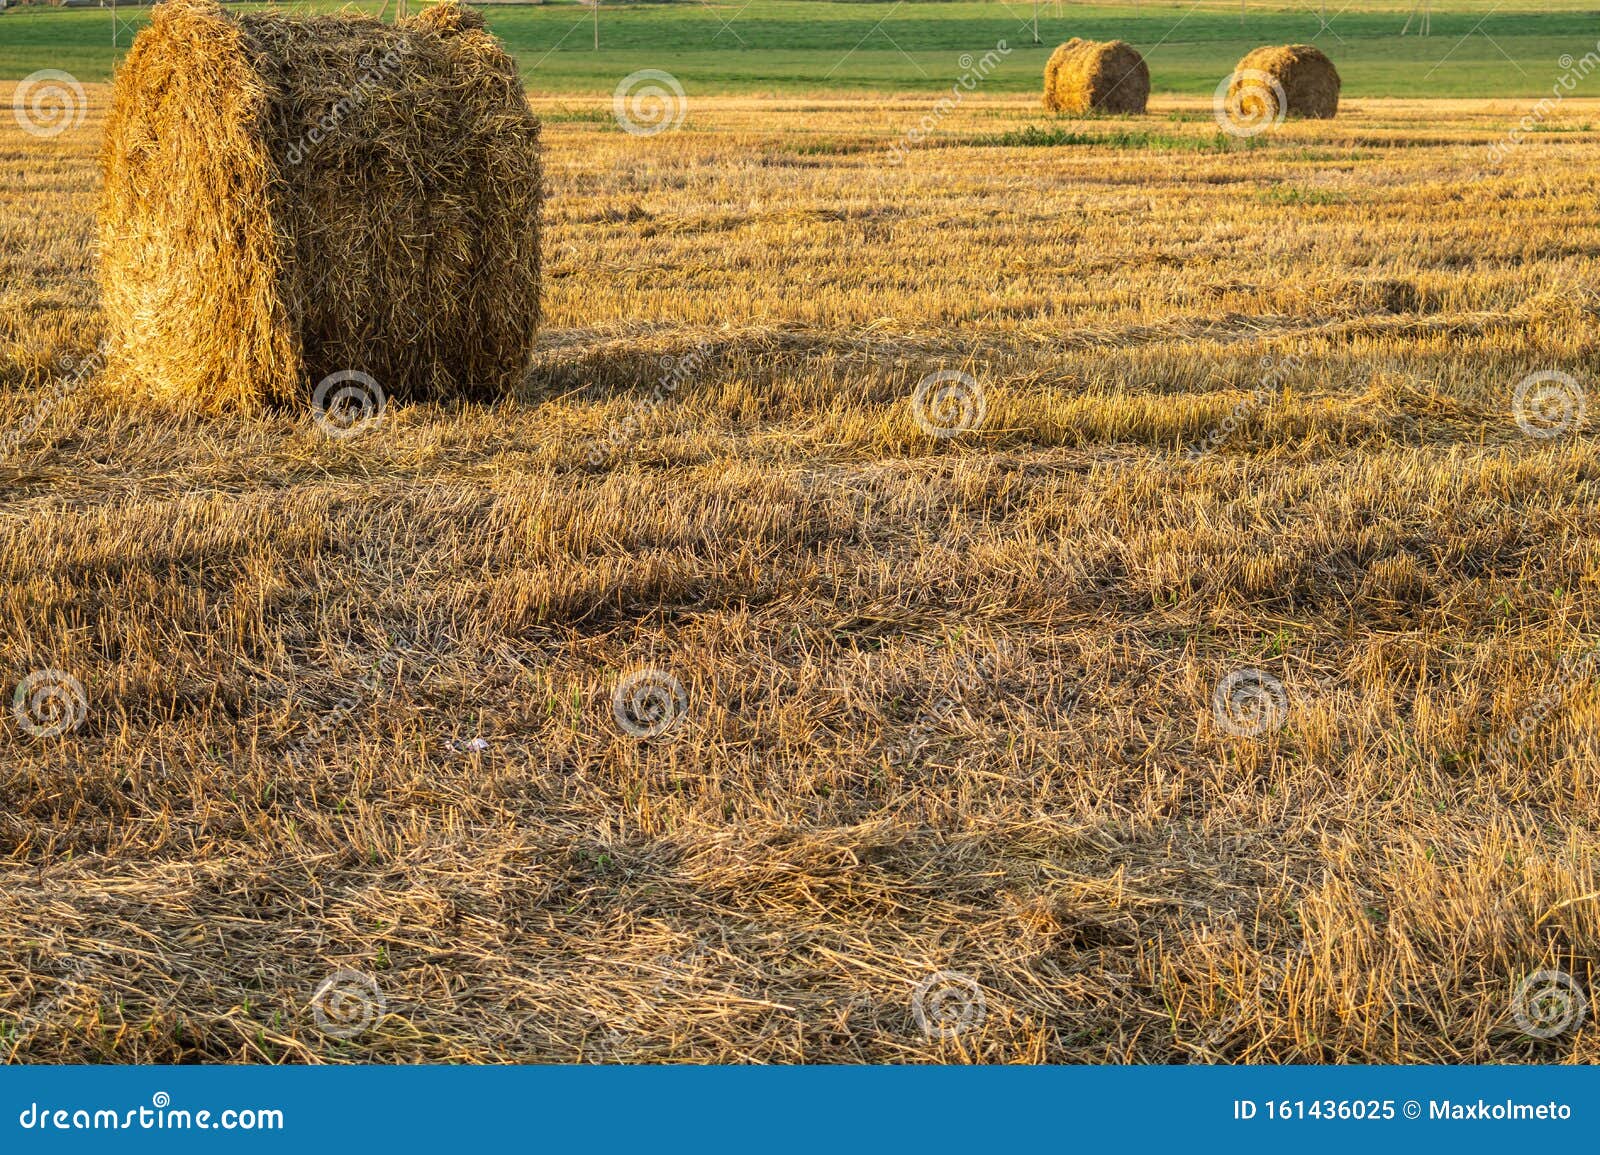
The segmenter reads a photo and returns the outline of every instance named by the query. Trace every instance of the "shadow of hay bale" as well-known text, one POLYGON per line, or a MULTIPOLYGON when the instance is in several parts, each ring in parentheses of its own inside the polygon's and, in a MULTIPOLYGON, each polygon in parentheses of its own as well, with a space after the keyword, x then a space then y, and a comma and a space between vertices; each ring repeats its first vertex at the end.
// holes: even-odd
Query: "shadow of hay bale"
POLYGON ((852 367, 858 377, 903 377, 909 364, 967 357, 969 346, 952 340, 755 326, 736 330, 726 329, 618 332, 585 328, 546 332, 526 380, 523 396, 529 401, 576 393, 597 400, 622 394, 680 393, 734 377, 752 386, 773 386, 793 378, 807 367, 852 367))

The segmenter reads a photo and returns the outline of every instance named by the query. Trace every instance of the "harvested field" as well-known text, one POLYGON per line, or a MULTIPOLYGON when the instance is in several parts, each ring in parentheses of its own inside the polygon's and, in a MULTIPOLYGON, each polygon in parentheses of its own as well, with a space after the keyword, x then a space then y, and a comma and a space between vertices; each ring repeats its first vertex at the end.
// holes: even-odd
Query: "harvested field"
POLYGON ((1043 120, 1035 96, 969 98, 895 166, 884 157, 928 101, 698 99, 683 128, 643 138, 618 131, 606 100, 536 100, 546 142, 545 301, 536 363, 523 399, 486 408, 396 404, 358 437, 330 437, 296 414, 155 415, 100 387, 93 352, 103 332, 91 263, 94 158, 108 90, 93 86, 84 126, 43 140, 0 118, 0 487, 0 646, 7 689, 38 670, 69 672, 85 691, 80 725, 46 738, 0 722, 0 1039, 22 1061, 1588 1061, 1600 1058, 1592 1027, 1541 1042, 1511 1022, 1511 992, 1527 973, 1556 966, 1587 982, 1600 953, 1595 856, 1600 552, 1593 402, 1559 429, 1560 405, 1518 412, 1518 381, 1550 369, 1588 385, 1600 338, 1599 104, 1572 99, 1476 180, 1521 103, 1343 101, 1337 121, 1296 121, 1243 143, 1219 135, 1208 100, 1152 99, 1148 129, 1043 120), (311 1004, 339 971, 370 975, 383 999, 362 1032, 328 1033, 311 1004), (614 689, 651 669, 669 727, 640 739, 618 723, 614 689), (960 1031, 924 1030, 914 1006, 931 982, 979 992, 960 1031), (982 422, 946 438, 937 422, 965 411, 982 422), (954 393, 917 392, 937 370, 954 393))

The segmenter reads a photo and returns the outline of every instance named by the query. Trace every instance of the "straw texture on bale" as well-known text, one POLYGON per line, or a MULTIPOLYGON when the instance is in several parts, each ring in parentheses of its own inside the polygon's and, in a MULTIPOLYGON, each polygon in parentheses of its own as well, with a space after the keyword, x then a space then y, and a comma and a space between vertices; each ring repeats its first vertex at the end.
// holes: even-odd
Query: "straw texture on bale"
POLYGON ((1149 71, 1144 59, 1132 46, 1123 41, 1097 42, 1075 38, 1059 46, 1047 61, 1044 78, 1044 105, 1048 111, 1073 115, 1090 112, 1125 113, 1144 113, 1150 89, 1149 71))
POLYGON ((1331 60, 1318 48, 1309 45, 1261 46, 1241 59, 1234 72, 1229 88, 1228 103, 1235 107, 1257 108, 1270 118, 1278 115, 1278 94, 1272 83, 1281 88, 1285 105, 1282 115, 1321 119, 1334 118, 1338 108, 1341 80, 1331 60))
POLYGON ((100 276, 115 369, 136 388, 193 399, 212 410, 301 401, 324 376, 347 369, 370 375, 391 398, 489 400, 519 387, 531 359, 539 312, 539 130, 512 62, 476 12, 447 1, 393 27, 358 15, 226 14, 213 0, 171 0, 156 7, 116 75, 102 153, 100 276))

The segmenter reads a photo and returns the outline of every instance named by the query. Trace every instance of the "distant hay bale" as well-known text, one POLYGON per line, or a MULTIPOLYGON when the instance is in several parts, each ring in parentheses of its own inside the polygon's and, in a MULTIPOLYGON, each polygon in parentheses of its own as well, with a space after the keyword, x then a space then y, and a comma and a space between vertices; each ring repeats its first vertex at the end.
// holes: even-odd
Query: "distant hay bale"
POLYGON ((1150 87, 1148 68, 1140 53, 1124 41, 1098 42, 1075 38, 1057 47, 1047 62, 1044 78, 1044 105, 1048 111, 1073 115, 1095 112, 1142 114, 1146 108, 1150 87))
POLYGON ((1247 110, 1249 116, 1259 119, 1280 119, 1284 116, 1324 119, 1333 118, 1337 114, 1341 80, 1331 60, 1318 48, 1308 45, 1264 46, 1251 51, 1240 61, 1231 77, 1227 99, 1229 107, 1247 110))
POLYGON ((213 0, 172 0, 157 6, 116 74, 101 159, 105 182, 99 223, 102 293, 118 376, 160 395, 189 398, 212 410, 301 401, 328 375, 369 376, 389 397, 490 399, 516 390, 530 364, 539 314, 540 133, 512 61, 473 10, 445 2, 393 27, 356 15, 226 14, 213 0))

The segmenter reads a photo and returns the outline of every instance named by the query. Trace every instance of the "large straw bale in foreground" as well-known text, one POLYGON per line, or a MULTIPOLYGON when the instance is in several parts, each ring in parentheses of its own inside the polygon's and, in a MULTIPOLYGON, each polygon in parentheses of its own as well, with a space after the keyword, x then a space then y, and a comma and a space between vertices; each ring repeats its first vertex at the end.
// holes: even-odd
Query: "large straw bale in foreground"
POLYGON ((305 399, 314 383, 339 370, 369 374, 390 397, 490 399, 515 389, 529 365, 538 320, 540 171, 538 130, 513 63, 473 10, 446 2, 394 27, 353 15, 298 17, 269 12, 232 16, 210 0, 172 0, 157 7, 116 74, 102 155, 101 282, 115 365, 135 386, 220 409, 305 399))
POLYGON ((1229 85, 1228 102, 1230 107, 1251 109, 1258 115, 1277 119, 1280 91, 1285 105, 1281 115, 1321 119, 1334 118, 1338 108, 1341 80, 1331 60, 1319 49, 1311 45, 1262 46, 1249 52, 1237 65, 1229 85))
POLYGON ((1149 69, 1140 54, 1124 41, 1098 42, 1075 38, 1057 47, 1047 62, 1044 79, 1044 105, 1049 111, 1074 115, 1095 112, 1142 114, 1146 108, 1150 87, 1149 69))

